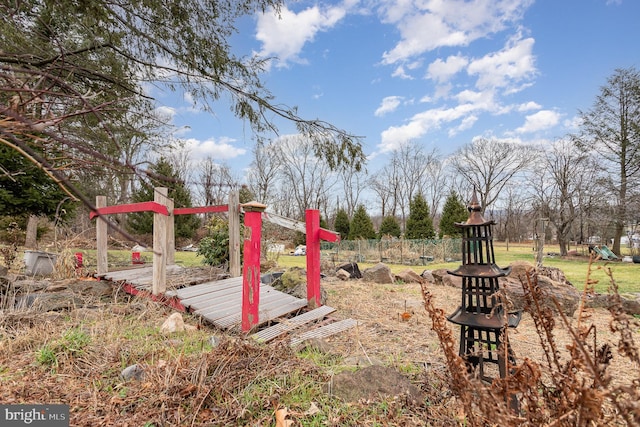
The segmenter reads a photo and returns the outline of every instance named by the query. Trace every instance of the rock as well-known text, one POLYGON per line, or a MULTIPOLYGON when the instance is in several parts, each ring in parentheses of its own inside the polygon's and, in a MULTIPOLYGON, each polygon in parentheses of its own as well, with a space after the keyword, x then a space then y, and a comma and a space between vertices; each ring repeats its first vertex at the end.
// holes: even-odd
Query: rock
POLYGON ((442 285, 446 286, 453 287, 460 289, 462 288, 462 277, 456 276, 449 274, 441 277, 442 283, 442 285))
POLYGON ((306 276, 306 270, 302 268, 297 267, 293 267, 284 272, 281 277, 279 281, 273 284, 273 287, 276 289, 286 293, 291 293, 297 287, 302 284, 306 284, 307 281, 306 276))
POLYGON ((346 271, 350 274, 350 278, 358 279, 362 278, 362 274, 357 263, 353 262, 349 263, 347 263, 340 266, 336 269, 337 271, 342 270, 346 271))
MULTIPOLYGON (((612 296, 607 294, 595 294, 593 295, 589 295, 585 303, 586 306, 592 308, 602 308, 609 309, 614 304, 614 300, 612 296)), ((633 316, 640 315, 640 299, 638 298, 633 299, 620 296, 620 303, 623 311, 627 314, 633 316)))
POLYGON ((372 282, 380 284, 389 284, 395 282, 395 278, 388 266, 382 263, 378 263, 372 267, 365 269, 363 273, 363 279, 367 282, 372 282))
POLYGON ((73 293, 61 291, 62 292, 46 293, 34 293, 18 296, 15 301, 15 307, 19 309, 23 309, 27 308, 43 312, 72 309, 84 306, 84 301, 73 293))
POLYGON ((407 269, 395 275, 395 278, 404 282, 405 283, 424 283, 425 279, 421 276, 416 273, 412 270, 411 269, 407 269))
POLYGON ((424 270, 421 275, 421 277, 427 281, 429 283, 434 283, 434 277, 431 271, 429 270, 424 270))
POLYGON ((443 281, 443 277, 449 275, 448 270, 444 269, 437 269, 431 271, 431 274, 433 278, 433 283, 436 285, 444 285, 443 281))
MULTIPOLYGON (((580 298, 580 294, 572 285, 553 281, 547 277, 539 275, 537 277, 537 284, 541 289, 544 296, 540 302, 542 307, 549 308, 556 314, 557 310, 553 300, 554 298, 559 304, 561 312, 570 317, 574 314, 578 306, 580 298)), ((524 296, 524 289, 522 283, 514 278, 509 277, 500 280, 502 286, 505 290, 508 298, 513 305, 512 309, 519 310, 524 309, 525 305, 524 296)), ((535 276, 532 280, 536 280, 535 276)))
POLYGON ((173 313, 165 320, 160 329, 160 333, 167 334, 178 332, 183 332, 185 329, 185 325, 181 313, 173 313))
POLYGON ((336 277, 341 280, 344 281, 346 281, 350 279, 351 278, 351 274, 348 272, 342 269, 339 269, 336 273, 336 277))
POLYGON ((415 386, 405 377, 397 371, 393 369, 378 365, 371 365, 358 370, 356 372, 344 371, 334 376, 331 389, 334 395, 342 399, 347 402, 356 402, 362 399, 374 399, 380 396, 394 396, 407 395, 408 398, 416 402, 421 402, 424 398, 422 391, 415 386))
MULTIPOLYGON (((296 286, 296 287, 286 292, 297 298, 303 299, 307 299, 307 286, 306 282, 296 286)), ((325 305, 327 298, 327 292, 322 286, 320 289, 320 297, 321 305, 325 305)))
POLYGON ((209 344, 214 348, 218 347, 219 346, 221 342, 221 338, 219 336, 213 335, 209 337, 209 344))
POLYGON ((114 288, 110 282, 102 280, 73 280, 68 283, 68 287, 73 291, 84 296, 90 296, 98 298, 113 296, 114 288))
POLYGON ((140 381, 144 379, 145 375, 144 369, 138 363, 133 365, 129 366, 121 371, 121 376, 125 381, 134 380, 140 381))

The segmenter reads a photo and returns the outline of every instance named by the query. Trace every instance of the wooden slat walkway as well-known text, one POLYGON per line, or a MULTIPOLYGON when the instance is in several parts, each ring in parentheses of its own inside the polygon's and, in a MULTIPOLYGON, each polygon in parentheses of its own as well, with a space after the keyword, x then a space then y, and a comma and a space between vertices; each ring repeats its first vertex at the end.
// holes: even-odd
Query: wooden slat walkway
POLYGON ((293 318, 285 320, 271 327, 262 330, 250 336, 260 342, 267 342, 274 339, 283 334, 294 330, 310 322, 324 318, 327 315, 335 311, 334 308, 327 306, 322 306, 320 307, 293 318))
MULTIPOLYGON (((213 270, 194 268, 189 268, 173 265, 167 267, 166 273, 168 290, 164 296, 178 299, 181 305, 221 329, 232 329, 240 326, 242 318, 242 277, 215 280, 213 270)), ((279 291, 268 285, 261 283, 258 319, 258 327, 298 311, 307 306, 307 301, 279 291)), ((288 319, 284 319, 272 326, 257 332, 252 337, 262 342, 267 342, 285 333, 293 331, 316 320, 320 320, 336 309, 326 306, 321 307, 288 319)), ((153 269, 151 265, 106 273, 102 278, 115 282, 125 283, 139 290, 151 291, 153 279, 153 269)), ((292 346, 311 338, 323 338, 343 331, 358 324, 353 318, 321 327, 292 337, 292 346)))

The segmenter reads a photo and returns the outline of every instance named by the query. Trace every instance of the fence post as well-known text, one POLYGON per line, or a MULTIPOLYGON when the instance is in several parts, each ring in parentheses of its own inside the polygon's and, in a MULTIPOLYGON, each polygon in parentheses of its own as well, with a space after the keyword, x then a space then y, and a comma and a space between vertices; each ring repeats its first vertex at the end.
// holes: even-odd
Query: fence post
MULTIPOLYGON (((108 234, 108 224, 105 218, 100 214, 97 219, 96 226, 97 261, 97 275, 100 276, 105 275, 108 271, 108 259, 107 255, 108 251, 108 246, 107 242, 108 234)), ((96 196, 96 208, 98 209, 106 207, 106 196, 96 196)))
POLYGON ((167 218, 167 244, 166 251, 167 249, 166 265, 175 265, 175 217, 173 212, 174 210, 174 200, 167 197, 166 202, 167 209, 169 214, 167 218))
MULTIPOLYGON (((163 294, 166 290, 166 270, 167 248, 167 238, 168 216, 153 212, 153 216, 154 220, 153 225, 153 276, 152 291, 153 295, 163 294)), ((168 189, 164 187, 159 187, 154 189, 154 201, 161 204, 166 205, 167 203, 168 189)))
POLYGON ((244 218, 245 227, 244 246, 243 282, 242 293, 242 331, 247 332, 259 323, 259 305, 260 283, 260 252, 262 219, 261 216, 266 206, 257 202, 251 202, 242 205, 245 213, 244 218))
POLYGON ((316 308, 321 306, 320 280, 320 215, 319 210, 311 209, 306 209, 306 254, 307 276, 307 292, 308 306, 311 308, 316 308))
POLYGON ((229 241, 230 261, 229 268, 231 277, 238 277, 241 275, 240 254, 240 222, 239 199, 239 194, 237 190, 232 190, 229 195, 228 211, 229 221, 229 241))

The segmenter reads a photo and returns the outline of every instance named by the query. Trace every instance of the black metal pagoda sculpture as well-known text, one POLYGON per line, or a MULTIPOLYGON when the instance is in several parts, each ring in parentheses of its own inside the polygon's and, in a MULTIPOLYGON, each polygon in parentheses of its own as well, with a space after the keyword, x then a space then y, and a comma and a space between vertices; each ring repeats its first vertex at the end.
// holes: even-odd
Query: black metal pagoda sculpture
POLYGON ((461 326, 459 355, 464 358, 472 372, 477 369, 477 374, 482 380, 490 381, 494 378, 490 375, 497 365, 500 377, 505 378, 507 371, 507 359, 511 366, 515 366, 515 357, 503 332, 508 327, 516 328, 522 315, 520 311, 509 312, 500 293, 498 278, 508 275, 512 271, 510 267, 502 269, 496 265, 493 246, 492 227, 496 222, 484 220, 475 191, 468 207, 469 217, 465 223, 456 223, 456 226, 462 229, 462 264, 457 270, 448 272, 462 278, 462 304, 454 313, 449 316, 448 320, 461 326))

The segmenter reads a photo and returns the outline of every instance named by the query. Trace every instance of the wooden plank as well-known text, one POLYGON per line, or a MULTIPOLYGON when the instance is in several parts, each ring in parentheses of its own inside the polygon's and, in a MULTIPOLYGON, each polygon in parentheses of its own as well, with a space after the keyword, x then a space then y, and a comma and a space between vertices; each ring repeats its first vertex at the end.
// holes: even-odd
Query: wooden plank
MULTIPOLYGON (((307 301, 302 299, 278 299, 275 305, 267 306, 260 303, 260 307, 258 317, 258 326, 297 310, 307 305, 307 301)), ((241 314, 235 313, 226 317, 216 320, 215 324, 219 327, 229 329, 241 323, 241 314)))
POLYGON ((357 321, 353 319, 346 319, 341 321, 337 322, 315 329, 293 336, 290 341, 290 345, 294 346, 312 338, 325 338, 354 327, 357 325, 357 321))
MULTIPOLYGON (((242 300, 241 297, 241 293, 226 295, 227 301, 209 301, 201 303, 199 307, 192 304, 191 307, 195 308, 197 313, 205 316, 210 313, 214 313, 222 308, 224 308, 230 304, 234 304, 238 303, 241 307, 242 300)), ((295 298, 283 293, 277 292, 273 292, 268 294, 262 294, 261 292, 259 304, 260 308, 265 307, 269 304, 284 302, 287 298, 285 297, 295 298)))
POLYGON ((216 290, 222 290, 227 288, 236 287, 241 290, 242 282, 241 276, 236 278, 232 278, 216 281, 211 281, 187 288, 179 289, 177 292, 177 296, 183 300, 212 292, 216 290))
POLYGON ((327 315, 335 311, 335 309, 325 305, 290 319, 283 320, 282 322, 251 335, 251 337, 260 342, 268 342, 287 332, 291 331, 301 326, 316 320, 324 318, 327 315))

